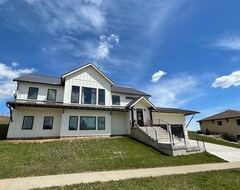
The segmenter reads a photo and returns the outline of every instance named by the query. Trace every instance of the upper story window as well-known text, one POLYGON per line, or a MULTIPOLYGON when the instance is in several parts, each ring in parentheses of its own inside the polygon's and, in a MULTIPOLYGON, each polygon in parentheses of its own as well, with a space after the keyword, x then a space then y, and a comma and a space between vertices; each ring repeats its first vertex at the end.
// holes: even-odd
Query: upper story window
POLYGON ((33 87, 29 87, 28 95, 28 99, 37 99, 38 94, 38 90, 40 89, 33 87))
POLYGON ((71 103, 79 103, 79 97, 80 87, 78 86, 72 86, 71 101, 71 103))
POLYGON ((43 128, 44 129, 52 129, 53 125, 53 117, 44 117, 43 128))
POLYGON ((112 95, 112 104, 115 105, 120 105, 120 96, 114 95, 112 95))
POLYGON ((223 125, 222 121, 217 121, 217 125, 219 126, 223 125))
POLYGON ((56 98, 57 90, 53 89, 48 89, 47 100, 54 101, 56 101, 56 98))
POLYGON ((86 104, 96 104, 96 89, 94 88, 82 87, 82 94, 81 103, 86 104))
POLYGON ((124 98, 131 100, 138 99, 135 97, 127 96, 124 98))
POLYGON ((98 89, 98 104, 101 105, 105 105, 105 90, 103 89, 98 89))
POLYGON ((237 126, 240 126, 240 119, 236 119, 236 122, 237 126))
POLYGON ((25 130, 31 130, 33 128, 34 116, 24 116, 23 120, 22 129, 25 130))

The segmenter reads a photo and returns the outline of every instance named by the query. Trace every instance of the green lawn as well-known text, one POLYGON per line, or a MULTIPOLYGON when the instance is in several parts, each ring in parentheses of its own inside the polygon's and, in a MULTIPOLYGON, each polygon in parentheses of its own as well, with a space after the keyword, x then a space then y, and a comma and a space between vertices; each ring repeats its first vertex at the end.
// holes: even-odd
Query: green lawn
POLYGON ((203 153, 185 156, 172 157, 164 155, 154 149, 136 141, 125 137, 120 138, 91 139, 59 140, 41 143, 19 142, 0 141, 0 178, 7 178, 29 176, 35 176, 57 174, 82 172, 87 171, 95 171, 114 170, 134 168, 163 167, 168 166, 183 165, 204 163, 225 162, 219 158, 205 152, 203 153))
POLYGON ((232 170, 227 170, 204 172, 188 174, 174 175, 168 176, 143 178, 126 180, 118 181, 102 182, 98 182, 94 183, 73 185, 61 187, 56 187, 46 188, 43 190, 86 190, 113 190, 111 189, 118 190, 131 189, 144 190, 148 189, 157 190, 176 189, 187 190, 191 189, 198 190, 238 190, 240 186, 240 169, 230 169, 232 170))
POLYGON ((208 142, 210 143, 222 145, 236 148, 240 148, 240 144, 228 142, 226 141, 220 140, 210 136, 202 135, 198 134, 197 132, 189 131, 188 134, 190 139, 195 140, 196 140, 196 135, 198 138, 198 140, 202 141, 203 138, 204 142, 208 142))

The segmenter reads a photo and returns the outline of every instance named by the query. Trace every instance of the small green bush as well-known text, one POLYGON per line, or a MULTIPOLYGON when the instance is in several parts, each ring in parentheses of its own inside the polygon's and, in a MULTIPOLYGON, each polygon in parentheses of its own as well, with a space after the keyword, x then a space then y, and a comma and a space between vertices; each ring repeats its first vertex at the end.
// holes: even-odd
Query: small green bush
POLYGON ((205 132, 206 135, 210 135, 211 133, 209 129, 207 128, 205 132))

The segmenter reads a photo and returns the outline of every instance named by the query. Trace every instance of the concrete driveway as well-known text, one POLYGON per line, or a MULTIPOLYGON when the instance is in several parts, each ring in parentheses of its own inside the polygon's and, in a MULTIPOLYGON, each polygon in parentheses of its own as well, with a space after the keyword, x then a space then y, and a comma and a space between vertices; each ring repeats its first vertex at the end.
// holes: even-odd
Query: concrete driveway
MULTIPOLYGON (((205 147, 207 152, 225 160, 229 162, 235 162, 240 161, 240 149, 236 148, 229 147, 221 145, 214 144, 205 142, 205 147)), ((197 142, 193 140, 190 140, 190 144, 196 144, 197 142)), ((199 142, 199 144, 202 148, 203 147, 203 143, 201 142, 199 142)))

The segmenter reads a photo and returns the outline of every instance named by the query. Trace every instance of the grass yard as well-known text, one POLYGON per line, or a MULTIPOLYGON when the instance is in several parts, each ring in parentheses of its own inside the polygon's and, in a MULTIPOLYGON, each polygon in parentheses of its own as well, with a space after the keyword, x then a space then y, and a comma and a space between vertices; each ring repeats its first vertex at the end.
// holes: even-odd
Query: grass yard
POLYGON ((206 163, 225 162, 219 158, 205 152, 203 153, 184 156, 172 157, 164 155, 152 148, 126 137, 119 137, 121 138, 89 139, 59 140, 41 143, 20 142, 0 141, 0 178, 8 178, 30 176, 34 176, 69 173, 74 173, 88 171, 95 171, 114 170, 136 168, 141 168, 158 167, 195 164, 206 163))
POLYGON ((210 143, 222 145, 236 148, 240 148, 240 144, 228 142, 226 141, 220 140, 210 136, 201 135, 196 132, 190 131, 188 133, 190 139, 195 140, 196 140, 196 136, 198 136, 198 140, 202 141, 202 138, 205 142, 209 142, 210 143))
POLYGON ((176 189, 187 190, 191 189, 198 190, 238 190, 240 186, 240 169, 232 169, 230 170, 226 170, 203 172, 197 173, 176 175, 156 177, 134 179, 118 181, 102 182, 98 182, 94 183, 73 185, 61 187, 56 187, 46 188, 43 190, 86 190, 84 189, 91 190, 110 190, 114 189, 115 190, 134 189, 143 190, 150 189, 155 190, 176 189))

